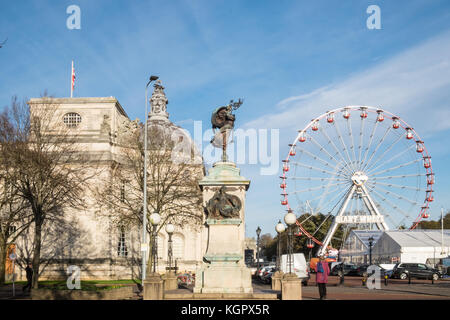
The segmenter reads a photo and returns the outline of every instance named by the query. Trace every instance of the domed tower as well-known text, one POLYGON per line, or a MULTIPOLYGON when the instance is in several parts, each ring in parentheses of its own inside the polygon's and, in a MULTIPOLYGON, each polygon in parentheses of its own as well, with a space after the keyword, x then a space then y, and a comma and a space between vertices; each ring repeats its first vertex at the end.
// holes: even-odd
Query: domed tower
POLYGON ((164 121, 169 121, 169 115, 167 109, 168 100, 165 94, 164 89, 160 80, 156 80, 154 84, 154 90, 151 98, 150 99, 151 110, 148 116, 148 120, 153 121, 157 120, 164 121))

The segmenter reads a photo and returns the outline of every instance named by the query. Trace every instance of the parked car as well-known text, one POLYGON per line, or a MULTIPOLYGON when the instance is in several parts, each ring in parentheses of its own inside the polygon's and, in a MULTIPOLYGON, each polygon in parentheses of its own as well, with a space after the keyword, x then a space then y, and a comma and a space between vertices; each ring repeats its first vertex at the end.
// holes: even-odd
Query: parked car
POLYGON ((357 266, 353 264, 345 263, 340 262, 342 263, 333 263, 331 267, 330 274, 330 275, 337 276, 343 276, 341 275, 348 276, 358 276, 357 266))
POLYGON ((392 278, 407 279, 409 275, 412 278, 416 278, 431 279, 438 280, 442 275, 440 271, 434 268, 432 268, 422 263, 399 263, 393 268, 392 278))
POLYGON ((257 275, 257 278, 261 279, 264 274, 264 272, 268 271, 270 269, 275 267, 275 265, 266 265, 268 266, 264 266, 260 268, 257 272, 256 277, 257 275))
POLYGON ((260 278, 261 281, 265 283, 271 283, 272 276, 275 271, 276 271, 276 267, 272 267, 265 270, 260 278))
MULTIPOLYGON (((384 267, 386 266, 379 264, 375 264, 379 269, 382 277, 384 278, 387 275, 388 278, 391 278, 393 271, 392 269, 389 270, 384 267)), ((368 277, 369 275, 367 271, 369 264, 365 264, 357 267, 357 275, 360 276, 364 277, 368 277)))

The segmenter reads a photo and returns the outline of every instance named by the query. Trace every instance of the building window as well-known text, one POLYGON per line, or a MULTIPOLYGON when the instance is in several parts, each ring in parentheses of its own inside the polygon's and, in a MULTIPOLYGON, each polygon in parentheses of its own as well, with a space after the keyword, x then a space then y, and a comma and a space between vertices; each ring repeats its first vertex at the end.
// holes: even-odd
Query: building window
POLYGON ((125 189, 126 181, 124 180, 121 181, 120 194, 120 198, 122 203, 126 202, 125 201, 125 189))
POLYGON ((118 242, 117 253, 119 257, 127 257, 128 254, 126 242, 126 236, 125 232, 123 228, 121 228, 119 234, 119 238, 118 242))
POLYGON ((184 241, 182 236, 178 235, 173 235, 172 239, 173 243, 173 258, 176 259, 184 259, 184 241))
POLYGON ((80 122, 81 124, 81 116, 77 113, 66 113, 63 118, 63 122, 69 127, 75 127, 79 125, 80 122))
POLYGON ((164 247, 163 249, 164 242, 164 238, 159 235, 157 237, 157 254, 159 259, 163 258, 164 254, 164 247))
POLYGON ((12 225, 8 227, 8 234, 11 235, 15 233, 17 229, 16 230, 16 226, 12 225))

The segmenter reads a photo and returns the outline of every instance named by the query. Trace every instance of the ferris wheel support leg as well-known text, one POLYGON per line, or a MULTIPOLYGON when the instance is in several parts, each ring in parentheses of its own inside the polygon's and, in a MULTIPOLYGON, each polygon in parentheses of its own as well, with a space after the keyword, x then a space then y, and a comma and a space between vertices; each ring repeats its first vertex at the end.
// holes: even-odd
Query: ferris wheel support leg
POLYGON ((353 185, 348 193, 346 198, 343 204, 338 213, 333 221, 331 226, 323 242, 323 244, 318 253, 319 256, 326 253, 327 248, 332 238, 332 237, 336 231, 339 224, 339 223, 336 222, 336 217, 341 216, 342 216, 346 209, 349 202, 352 197, 356 187, 353 185))
MULTIPOLYGON (((363 196, 362 199, 372 216, 377 216, 381 218, 383 218, 383 217, 378 210, 374 202, 370 196, 365 186, 363 185, 362 184, 361 188, 363 192, 363 196)), ((387 231, 389 228, 384 219, 382 221, 382 222, 376 224, 379 230, 387 231)))

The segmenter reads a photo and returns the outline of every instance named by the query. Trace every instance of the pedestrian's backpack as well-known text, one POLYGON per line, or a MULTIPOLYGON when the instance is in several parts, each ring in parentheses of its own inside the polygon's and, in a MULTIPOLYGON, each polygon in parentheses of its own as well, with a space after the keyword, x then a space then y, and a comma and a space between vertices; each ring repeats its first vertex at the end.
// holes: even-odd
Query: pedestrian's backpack
POLYGON ((319 266, 317 268, 317 272, 322 273, 324 272, 324 270, 321 262, 319 262, 317 266, 319 266))

